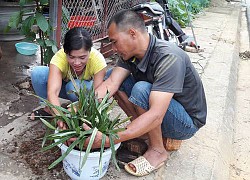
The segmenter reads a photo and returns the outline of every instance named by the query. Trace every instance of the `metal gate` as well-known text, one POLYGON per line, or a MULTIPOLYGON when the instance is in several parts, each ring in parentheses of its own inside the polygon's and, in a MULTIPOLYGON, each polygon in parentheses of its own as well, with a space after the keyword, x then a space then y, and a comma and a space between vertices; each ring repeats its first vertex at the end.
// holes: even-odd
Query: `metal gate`
POLYGON ((106 58, 113 53, 109 43, 107 41, 107 24, 112 16, 117 12, 122 9, 128 9, 135 5, 139 3, 147 2, 149 0, 62 0, 58 5, 58 10, 62 12, 58 12, 58 18, 62 17, 59 25, 57 26, 62 28, 57 28, 57 34, 60 34, 60 43, 63 42, 63 38, 65 34, 70 28, 75 27, 85 27, 91 34, 94 42, 101 42, 100 50, 106 58))

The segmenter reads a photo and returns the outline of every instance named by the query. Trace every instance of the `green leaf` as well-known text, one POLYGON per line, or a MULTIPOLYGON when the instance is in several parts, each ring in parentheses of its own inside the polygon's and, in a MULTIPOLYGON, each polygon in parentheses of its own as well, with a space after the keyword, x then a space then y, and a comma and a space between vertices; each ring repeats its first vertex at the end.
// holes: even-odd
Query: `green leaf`
POLYGON ((104 106, 107 101, 109 97, 110 93, 108 92, 102 100, 98 107, 98 111, 99 110, 104 106))
POLYGON ((49 134, 50 130, 48 129, 46 129, 46 132, 43 138, 42 145, 43 148, 45 144, 46 143, 47 137, 49 134))
POLYGON ((60 132, 52 134, 49 136, 47 136, 53 139, 59 139, 59 138, 71 135, 75 135, 76 133, 76 131, 68 130, 61 130, 63 131, 58 131, 60 132))
POLYGON ((18 28, 18 26, 22 19, 22 15, 21 11, 17 12, 16 12, 12 14, 9 20, 8 25, 10 28, 18 28))
POLYGON ((59 50, 58 49, 56 45, 52 45, 52 49, 53 53, 55 53, 59 50))
POLYGON ((54 52, 53 52, 51 47, 47 47, 47 49, 44 54, 44 60, 45 64, 49 64, 49 63, 52 58, 54 54, 54 52))
POLYGON ((73 75, 72 75, 71 71, 68 71, 69 78, 71 81, 76 92, 76 95, 79 96, 80 92, 79 94, 79 89, 78 85, 77 85, 75 80, 74 79, 73 75))
POLYGON ((32 26, 34 25, 35 19, 33 16, 30 16, 26 18, 22 23, 22 27, 21 28, 23 33, 25 34, 29 34, 32 30, 32 26))
POLYGON ((49 40, 45 40, 45 42, 46 46, 50 46, 54 45, 54 41, 47 39, 49 40))
POLYGON ((114 140, 112 136, 111 134, 109 137, 110 143, 110 147, 112 152, 111 156, 111 160, 112 159, 114 164, 115 164, 116 169, 120 171, 120 169, 117 163, 117 161, 115 155, 115 153, 114 140))
POLYGON ((45 47, 45 43, 44 40, 40 39, 37 39, 37 42, 40 46, 45 47))
POLYGON ((63 156, 61 156, 48 167, 48 169, 52 169, 54 167, 64 159, 74 148, 79 142, 80 141, 79 138, 75 141, 69 146, 64 154, 61 155, 63 156))
POLYGON ((36 13, 36 18, 37 24, 42 31, 44 32, 48 30, 49 25, 46 19, 41 13, 37 12, 36 13))
POLYGON ((43 5, 48 5, 49 1, 47 0, 40 0, 40 4, 43 5))
POLYGON ((91 149, 97 133, 98 131, 98 129, 96 128, 94 128, 92 134, 90 138, 90 140, 87 147, 85 154, 82 161, 81 170, 82 168, 86 162, 87 159, 91 149))
POLYGON ((55 127, 49 123, 49 122, 42 118, 40 118, 40 119, 43 123, 44 124, 49 128, 53 130, 56 130, 56 127, 55 127))
POLYGON ((104 134, 102 136, 102 141, 100 153, 99 160, 99 174, 102 174, 102 158, 105 146, 105 141, 107 136, 104 134))
POLYGON ((42 148, 43 151, 46 151, 60 144, 63 144, 68 140, 74 136, 72 134, 71 136, 67 136, 53 143, 48 146, 42 148))
MULTIPOLYGON (((70 121, 70 119, 65 115, 63 111, 67 111, 66 112, 68 111, 63 108, 59 106, 54 105, 47 100, 43 98, 36 95, 32 95, 40 99, 44 102, 46 103, 46 105, 52 109, 54 108, 60 115, 59 117, 63 120, 64 120, 64 121, 71 130, 72 127, 70 121)), ((58 117, 58 116, 59 115, 55 116, 58 117)))

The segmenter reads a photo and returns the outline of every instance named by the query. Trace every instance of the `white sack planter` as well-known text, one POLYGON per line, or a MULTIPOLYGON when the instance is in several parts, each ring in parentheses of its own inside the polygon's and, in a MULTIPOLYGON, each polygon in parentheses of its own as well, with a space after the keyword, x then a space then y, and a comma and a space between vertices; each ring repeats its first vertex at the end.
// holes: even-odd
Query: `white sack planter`
MULTIPOLYGON (((110 162, 111 156, 112 153, 111 148, 105 149, 102 155, 102 174, 99 174, 99 162, 100 152, 95 152, 89 153, 87 160, 85 164, 81 170, 81 174, 80 171, 81 161, 83 157, 86 153, 82 151, 80 154, 80 151, 74 149, 64 158, 63 163, 63 167, 65 171, 72 180, 96 180, 102 178, 106 173, 110 162)), ((68 147, 63 144, 58 145, 58 146, 61 150, 61 154, 65 153, 68 147)), ((115 145, 115 150, 119 149, 120 143, 115 145)))

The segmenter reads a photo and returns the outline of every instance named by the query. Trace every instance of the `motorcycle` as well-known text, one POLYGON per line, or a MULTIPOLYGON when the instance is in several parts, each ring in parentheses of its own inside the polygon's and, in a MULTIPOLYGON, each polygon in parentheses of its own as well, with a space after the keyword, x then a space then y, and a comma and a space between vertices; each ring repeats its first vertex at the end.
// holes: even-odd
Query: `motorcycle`
POLYGON ((183 32, 183 31, 180 26, 172 17, 170 11, 168 7, 168 0, 156 0, 156 2, 147 2, 136 5, 132 7, 132 10, 139 14, 144 21, 148 32, 151 34, 155 35, 157 38, 165 40, 176 43, 176 45, 180 46, 182 48, 188 43, 184 41, 189 37, 183 32))

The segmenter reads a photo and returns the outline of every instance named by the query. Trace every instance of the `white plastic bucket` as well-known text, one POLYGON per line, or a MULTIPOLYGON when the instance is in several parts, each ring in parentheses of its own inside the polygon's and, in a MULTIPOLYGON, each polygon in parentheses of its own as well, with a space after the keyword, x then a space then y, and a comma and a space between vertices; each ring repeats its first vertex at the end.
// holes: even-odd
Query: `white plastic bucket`
MULTIPOLYGON (((79 168, 80 170, 81 163, 80 158, 81 156, 81 161, 85 153, 73 149, 65 158, 63 161, 63 167, 65 171, 72 180, 96 180, 101 178, 106 174, 110 161, 112 152, 110 148, 108 148, 103 152, 102 159, 102 174, 99 174, 99 161, 100 153, 98 152, 94 152, 90 153, 85 164, 81 170, 81 174, 79 168)), ((63 145, 59 145, 59 146, 61 150, 62 154, 65 153, 68 147, 66 145, 62 144, 63 145)), ((115 150, 119 149, 120 143, 115 145, 115 150)))

